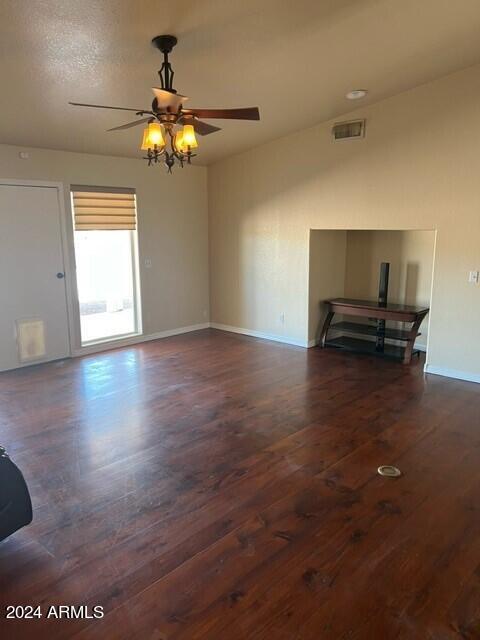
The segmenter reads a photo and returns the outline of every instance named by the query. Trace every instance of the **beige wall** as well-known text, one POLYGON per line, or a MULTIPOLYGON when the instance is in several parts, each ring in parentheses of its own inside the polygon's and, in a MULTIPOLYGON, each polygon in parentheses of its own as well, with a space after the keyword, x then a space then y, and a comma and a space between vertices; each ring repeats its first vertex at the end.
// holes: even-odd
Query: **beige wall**
MULTIPOLYGON (((345 272, 345 297, 375 299, 378 295, 379 271, 381 262, 390 262, 389 285, 389 301, 394 302, 428 307, 430 305, 435 238, 435 231, 348 231, 347 236, 346 267, 345 272)), ((421 334, 416 343, 426 348, 427 344, 429 316, 421 325, 421 334)))
POLYGON ((334 297, 344 297, 345 289, 347 254, 347 231, 312 230, 310 234, 309 259, 309 329, 308 334, 309 342, 317 341, 319 332, 319 322, 324 319, 326 310, 322 301, 334 297))
POLYGON ((428 360, 429 369, 480 378, 480 286, 467 283, 468 271, 480 268, 480 82, 480 66, 476 66, 359 110, 351 115, 367 117, 367 134, 365 140, 333 143, 330 134, 331 123, 322 124, 233 157, 209 168, 210 262, 211 314, 213 322, 274 334, 279 311, 285 310, 289 338, 307 343, 308 335, 309 229, 435 229, 437 234, 428 360))
MULTIPOLYGON (((206 168, 192 166, 167 175, 163 166, 147 167, 142 160, 92 155, 0 145, 0 178, 7 178, 63 182, 68 218, 71 214, 69 194, 70 184, 131 187, 135 189, 137 196, 143 326, 145 335, 207 322, 209 305, 208 274, 208 232, 206 168), (29 159, 21 159, 18 154, 21 150, 29 152, 29 159), (151 258, 152 268, 144 268, 144 258, 151 258)), ((76 335, 74 348, 80 344, 76 335)))

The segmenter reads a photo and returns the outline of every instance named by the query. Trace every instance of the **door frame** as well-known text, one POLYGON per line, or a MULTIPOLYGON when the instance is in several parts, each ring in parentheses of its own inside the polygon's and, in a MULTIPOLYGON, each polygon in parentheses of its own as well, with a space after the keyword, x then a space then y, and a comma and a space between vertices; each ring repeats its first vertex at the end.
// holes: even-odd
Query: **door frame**
MULTIPOLYGON (((67 211, 65 196, 65 187, 63 182, 25 179, 12 179, 0 178, 0 185, 10 186, 41 187, 52 188, 56 189, 59 212, 60 238, 62 260, 63 264, 65 300, 66 305, 68 343, 68 352, 67 357, 72 357, 75 350, 74 346, 76 338, 75 313, 74 314, 75 304, 76 281, 72 259, 72 248, 69 238, 69 218, 67 211)), ((19 366, 27 366, 32 363, 27 363, 19 366)))

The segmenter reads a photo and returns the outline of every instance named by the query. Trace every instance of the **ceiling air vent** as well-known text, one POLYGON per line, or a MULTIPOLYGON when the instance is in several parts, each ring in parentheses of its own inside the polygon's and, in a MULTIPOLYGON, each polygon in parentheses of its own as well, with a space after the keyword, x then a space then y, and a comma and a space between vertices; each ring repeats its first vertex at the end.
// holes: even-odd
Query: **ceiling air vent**
POLYGON ((332 128, 332 133, 334 141, 336 141, 363 138, 365 134, 365 119, 336 123, 332 128))

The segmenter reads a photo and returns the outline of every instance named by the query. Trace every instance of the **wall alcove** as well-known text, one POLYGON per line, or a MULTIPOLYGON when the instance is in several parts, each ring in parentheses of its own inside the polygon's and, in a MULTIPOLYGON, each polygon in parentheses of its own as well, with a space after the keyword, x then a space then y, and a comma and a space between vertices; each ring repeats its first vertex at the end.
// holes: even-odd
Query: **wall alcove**
MULTIPOLYGON (((380 266, 382 262, 390 262, 389 296, 388 301, 394 303, 430 307, 432 287, 436 232, 432 230, 311 230, 309 252, 309 343, 318 343, 319 332, 325 313, 324 300, 337 297, 371 300, 377 300, 380 266)), ((422 351, 427 351, 429 316, 423 322, 415 346, 422 351)))

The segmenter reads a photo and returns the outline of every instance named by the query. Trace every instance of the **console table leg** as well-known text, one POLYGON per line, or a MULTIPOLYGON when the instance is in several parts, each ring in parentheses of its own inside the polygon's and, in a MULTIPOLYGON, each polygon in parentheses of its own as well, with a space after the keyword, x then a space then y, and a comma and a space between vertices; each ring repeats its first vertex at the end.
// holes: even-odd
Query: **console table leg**
POLYGON ((409 333, 409 338, 405 349, 403 363, 408 364, 411 362, 412 354, 416 337, 417 337, 419 328, 423 319, 423 315, 413 323, 409 333))
POLYGON ((326 316, 320 336, 320 345, 323 349, 325 346, 326 339, 329 328, 335 312, 329 311, 326 316))

